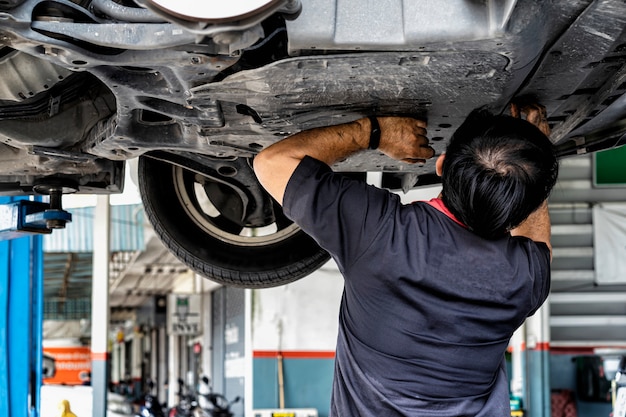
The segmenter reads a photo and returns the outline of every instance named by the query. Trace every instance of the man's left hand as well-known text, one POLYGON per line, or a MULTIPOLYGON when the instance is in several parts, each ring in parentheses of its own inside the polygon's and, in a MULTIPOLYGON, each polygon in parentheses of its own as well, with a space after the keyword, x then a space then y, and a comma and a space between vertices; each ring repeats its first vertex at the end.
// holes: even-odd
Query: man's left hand
POLYGON ((429 146, 429 142, 427 137, 426 122, 421 120, 408 117, 377 117, 381 131, 381 137, 380 144, 378 149, 388 156, 394 159, 409 163, 424 163, 427 159, 432 158, 435 154, 434 149, 429 146))

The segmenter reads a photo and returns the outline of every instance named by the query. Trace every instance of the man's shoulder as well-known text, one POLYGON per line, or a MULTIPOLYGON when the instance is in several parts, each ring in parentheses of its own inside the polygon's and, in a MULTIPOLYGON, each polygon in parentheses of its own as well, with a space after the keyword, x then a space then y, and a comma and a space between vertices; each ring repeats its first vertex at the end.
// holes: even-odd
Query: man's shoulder
POLYGON ((308 186, 307 184, 315 184, 314 180, 319 178, 322 173, 332 173, 331 168, 326 164, 314 158, 307 156, 305 156, 300 162, 289 179, 286 186, 283 201, 283 206, 286 208, 292 205, 299 194, 308 186))

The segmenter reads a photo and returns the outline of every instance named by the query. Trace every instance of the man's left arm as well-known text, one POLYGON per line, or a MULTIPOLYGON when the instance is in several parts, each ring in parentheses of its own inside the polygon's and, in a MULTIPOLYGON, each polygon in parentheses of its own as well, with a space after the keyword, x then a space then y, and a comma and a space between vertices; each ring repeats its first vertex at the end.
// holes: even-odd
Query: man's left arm
MULTIPOLYGON (((260 182, 272 197, 282 205, 285 190, 288 182, 300 162, 306 155, 331 165, 369 147, 371 124, 369 118, 363 118, 353 122, 329 127, 319 128, 301 132, 274 144, 260 152, 254 159, 254 170, 260 182)), ((434 150, 429 146, 426 136, 426 122, 408 117, 377 117, 380 128, 380 141, 378 150, 395 159, 410 163, 422 162, 434 155, 434 150)))
MULTIPOLYGON (((552 259, 551 230, 551 225, 548 207, 548 201, 546 200, 519 225, 511 231, 511 236, 524 236, 536 242, 545 243, 550 251, 550 259, 552 259)), ((550 132, 550 128, 547 119, 546 110, 544 106, 534 103, 519 107, 515 104, 511 104, 511 116, 518 118, 523 114, 526 114, 526 120, 535 126, 549 138, 550 132)))
POLYGON ((550 260, 552 257, 551 232, 551 225, 547 200, 542 203, 542 205, 532 213, 517 227, 511 230, 511 236, 521 236, 526 237, 534 241, 546 244, 550 252, 550 260))

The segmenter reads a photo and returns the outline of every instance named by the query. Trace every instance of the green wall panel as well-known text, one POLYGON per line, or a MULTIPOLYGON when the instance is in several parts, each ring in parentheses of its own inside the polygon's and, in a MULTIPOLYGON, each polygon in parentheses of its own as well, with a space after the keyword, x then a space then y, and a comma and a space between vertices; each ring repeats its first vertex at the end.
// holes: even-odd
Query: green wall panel
POLYGON ((626 186, 626 146, 622 146, 622 147, 594 153, 594 185, 601 186, 626 186))

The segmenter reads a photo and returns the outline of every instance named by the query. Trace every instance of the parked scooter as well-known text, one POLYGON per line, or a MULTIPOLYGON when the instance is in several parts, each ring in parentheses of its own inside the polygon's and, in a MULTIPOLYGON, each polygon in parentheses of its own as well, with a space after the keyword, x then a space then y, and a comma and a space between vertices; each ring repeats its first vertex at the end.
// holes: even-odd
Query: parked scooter
POLYGON ((168 417, 233 417, 234 413, 231 410, 231 406, 242 399, 238 396, 230 402, 223 394, 214 393, 208 377, 204 376, 202 381, 208 389, 208 393, 201 393, 197 394, 188 387, 186 387, 182 379, 178 379, 179 389, 177 395, 179 398, 179 402, 175 407, 170 410, 168 417), (198 400, 199 395, 207 400, 207 406, 201 407, 198 400))
POLYGON ((134 416, 136 417, 165 417, 164 407, 160 404, 156 395, 151 395, 155 385, 153 381, 150 380, 147 382, 148 388, 142 399, 142 403, 140 406, 139 413, 134 416))
POLYGON ((231 401, 228 401, 226 397, 222 394, 214 393, 208 377, 202 376, 202 381, 209 389, 209 393, 203 394, 199 394, 207 399, 211 406, 203 409, 208 416, 213 417, 232 417, 235 415, 231 411, 231 406, 242 399, 238 396, 231 401))
POLYGON ((179 398, 179 403, 170 409, 168 417, 198 417, 202 415, 202 409, 198 405, 197 397, 194 394, 188 387, 185 387, 184 381, 179 378, 178 381, 179 389, 177 395, 179 398))

